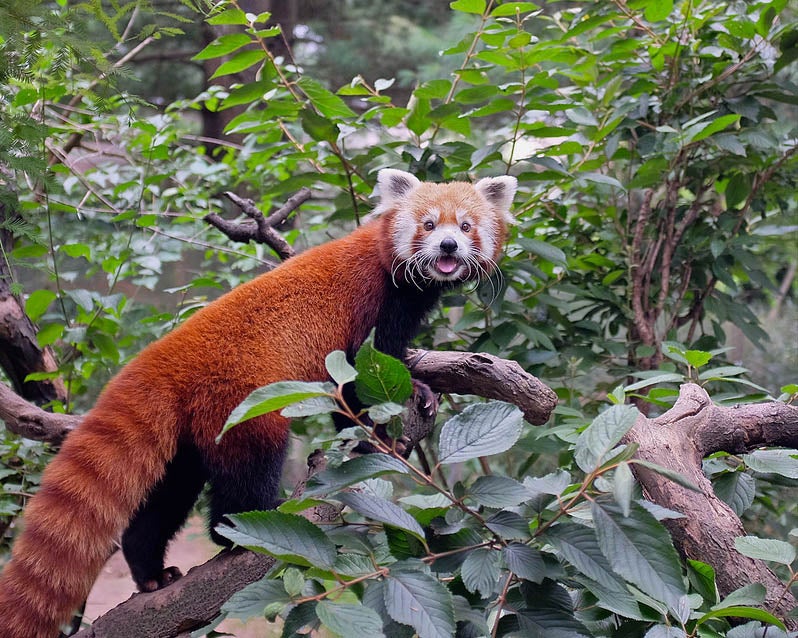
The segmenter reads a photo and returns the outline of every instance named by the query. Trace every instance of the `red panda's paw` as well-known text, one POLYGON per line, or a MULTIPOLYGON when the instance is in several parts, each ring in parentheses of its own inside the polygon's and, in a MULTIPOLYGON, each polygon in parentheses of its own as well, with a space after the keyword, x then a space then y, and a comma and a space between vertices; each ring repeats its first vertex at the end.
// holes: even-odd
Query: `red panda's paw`
POLYGON ((428 417, 432 417, 438 412, 438 401, 437 394, 425 383, 416 379, 411 379, 413 386, 413 399, 420 407, 423 414, 428 417))
POLYGON ((142 592, 153 592, 163 588, 178 580, 182 577, 182 573, 179 568, 172 566, 164 569, 158 577, 153 579, 147 580, 140 584, 139 589, 142 592))

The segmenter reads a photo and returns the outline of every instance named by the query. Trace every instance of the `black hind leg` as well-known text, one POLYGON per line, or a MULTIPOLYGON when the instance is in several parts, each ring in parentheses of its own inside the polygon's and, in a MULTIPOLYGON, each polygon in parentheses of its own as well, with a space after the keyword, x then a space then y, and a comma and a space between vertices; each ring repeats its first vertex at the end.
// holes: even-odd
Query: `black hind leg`
POLYGON ((274 509, 280 503, 279 494, 280 481, 287 444, 275 449, 267 449, 256 452, 252 451, 244 458, 239 457, 231 468, 209 467, 210 495, 210 511, 209 524, 211 537, 217 544, 228 547, 233 544, 215 531, 220 522, 225 524, 224 515, 250 511, 274 509))
POLYGON ((122 537, 122 549, 139 591, 153 591, 167 585, 182 575, 176 567, 164 568, 164 556, 168 543, 184 523, 207 478, 198 454, 190 447, 178 451, 177 455, 167 466, 165 474, 136 513, 122 537))

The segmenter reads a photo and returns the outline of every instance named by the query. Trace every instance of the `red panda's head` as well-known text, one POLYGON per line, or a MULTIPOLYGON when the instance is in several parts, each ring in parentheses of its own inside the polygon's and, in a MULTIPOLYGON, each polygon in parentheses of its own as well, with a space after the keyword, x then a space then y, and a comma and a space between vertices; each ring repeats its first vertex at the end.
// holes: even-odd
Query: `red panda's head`
POLYGON ((410 173, 393 169, 382 169, 378 175, 380 201, 374 212, 378 216, 383 216, 391 246, 391 273, 404 275, 405 279, 418 285, 431 281, 448 282, 476 280, 486 275, 494 268, 506 238, 507 228, 513 219, 510 209, 518 183, 514 177, 504 176, 482 179, 475 183, 457 182, 442 184, 422 182, 410 173))

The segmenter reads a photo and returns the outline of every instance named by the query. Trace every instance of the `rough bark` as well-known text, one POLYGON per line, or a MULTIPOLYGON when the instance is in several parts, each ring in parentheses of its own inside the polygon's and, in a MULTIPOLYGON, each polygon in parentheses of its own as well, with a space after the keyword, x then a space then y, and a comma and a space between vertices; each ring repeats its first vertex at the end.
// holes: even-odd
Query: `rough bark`
MULTIPOLYGON (((0 301, 0 365, 17 393, 23 397, 38 404, 65 399, 66 393, 63 382, 59 379, 36 381, 25 381, 27 375, 36 372, 53 372, 58 369, 55 359, 49 348, 41 348, 36 341, 36 329, 25 313, 20 298, 12 293, 11 284, 14 279, 7 257, 13 247, 11 232, 0 226, 0 301)), ((13 175, 4 165, 0 166, 0 222, 12 221, 16 218, 13 175)))
POLYGON ((785 618, 797 602, 778 577, 761 561, 746 557, 736 551, 733 539, 746 534, 741 521, 726 503, 716 496, 709 480, 702 471, 702 458, 719 450, 734 453, 748 452, 762 446, 781 446, 798 449, 798 407, 776 402, 727 408, 714 405, 704 389, 694 384, 684 384, 675 405, 660 417, 649 419, 641 415, 627 436, 627 442, 639 444, 637 457, 660 465, 679 473, 700 489, 699 493, 687 489, 640 465, 635 465, 634 470, 647 498, 655 503, 684 514, 683 518, 666 521, 676 546, 683 556, 710 564, 715 570, 719 593, 723 596, 749 583, 762 583, 768 590, 764 606, 794 629, 798 628, 798 619, 785 618))

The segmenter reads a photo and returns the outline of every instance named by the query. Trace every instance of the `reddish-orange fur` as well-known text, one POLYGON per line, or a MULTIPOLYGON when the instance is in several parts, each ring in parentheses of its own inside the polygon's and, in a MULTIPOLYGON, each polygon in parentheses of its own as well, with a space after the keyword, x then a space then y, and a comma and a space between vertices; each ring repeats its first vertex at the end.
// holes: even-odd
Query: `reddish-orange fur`
MULTIPOLYGON (((288 436, 289 421, 273 412, 235 427, 218 444, 214 441, 231 410, 256 387, 280 380, 325 380, 324 355, 334 350, 353 351, 373 328, 388 291, 385 278, 392 265, 394 211, 389 210, 349 235, 298 255, 279 267, 231 291, 146 348, 115 377, 45 471, 41 489, 26 508, 23 531, 13 549, 12 559, 0 578, 0 638, 52 638, 87 595, 114 542, 164 473, 182 441, 191 440, 211 463, 245 464, 263 452, 283 446, 288 436)), ((439 185, 429 198, 442 204, 464 185, 439 185)), ((504 222, 491 215, 500 247, 506 231, 504 222)))

